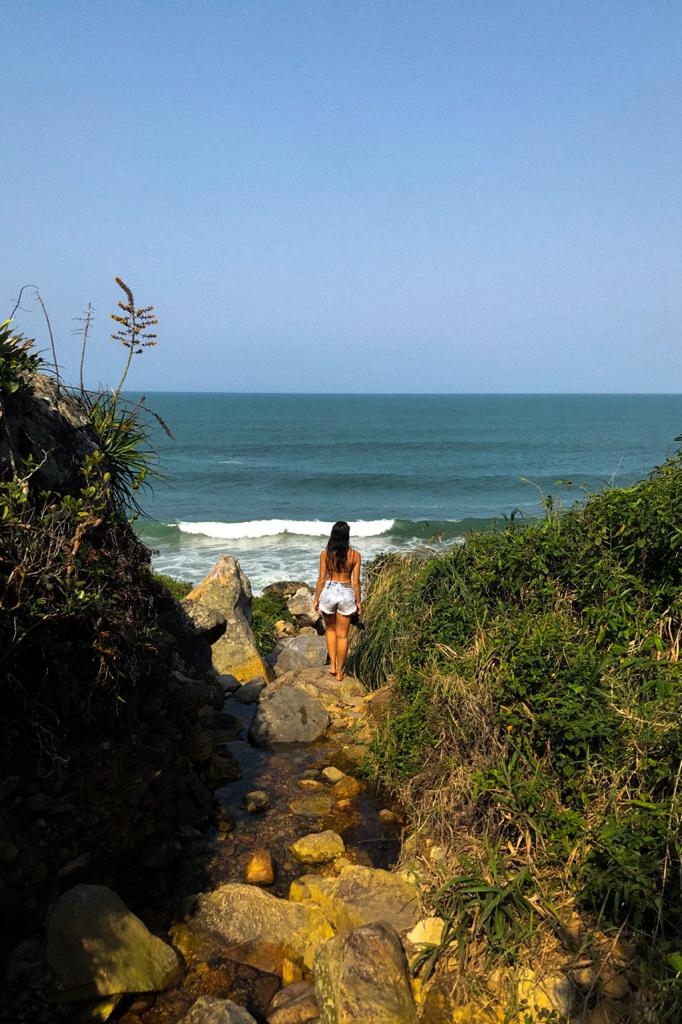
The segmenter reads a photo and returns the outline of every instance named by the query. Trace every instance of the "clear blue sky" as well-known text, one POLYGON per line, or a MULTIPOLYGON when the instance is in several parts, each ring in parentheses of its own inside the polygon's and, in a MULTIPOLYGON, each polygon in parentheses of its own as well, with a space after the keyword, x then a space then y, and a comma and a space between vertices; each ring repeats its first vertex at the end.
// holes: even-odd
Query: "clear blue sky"
MULTIPOLYGON (((277 0, 135 0, 0 0, 1 76, 0 299, 7 312, 22 283, 38 283, 52 315, 68 377, 77 375, 77 344, 71 322, 91 299, 97 311, 88 382, 114 384, 123 353, 109 337, 117 273, 134 286, 138 300, 158 307, 160 345, 137 359, 129 384, 146 390, 309 391, 682 391, 682 3, 656 0, 526 0, 412 0, 277 0)), ((38 314, 26 313, 20 325, 46 343, 38 314)))

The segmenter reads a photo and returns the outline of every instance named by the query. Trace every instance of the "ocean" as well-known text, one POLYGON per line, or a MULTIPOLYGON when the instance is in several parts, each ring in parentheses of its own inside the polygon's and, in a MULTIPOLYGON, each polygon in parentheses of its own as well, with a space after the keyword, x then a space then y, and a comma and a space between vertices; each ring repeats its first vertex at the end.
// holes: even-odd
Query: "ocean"
POLYGON ((611 483, 628 487, 678 448, 674 438, 682 432, 682 395, 301 395, 198 393, 148 393, 146 404, 163 418, 173 433, 173 440, 155 426, 152 437, 166 477, 141 499, 148 518, 137 526, 152 551, 156 570, 196 583, 224 552, 238 557, 256 592, 277 579, 316 580, 319 553, 335 519, 349 521, 352 541, 366 560, 383 551, 406 551, 420 546, 438 550, 460 541, 471 529, 488 529, 514 515, 529 518, 541 516, 543 495, 568 506, 611 483))

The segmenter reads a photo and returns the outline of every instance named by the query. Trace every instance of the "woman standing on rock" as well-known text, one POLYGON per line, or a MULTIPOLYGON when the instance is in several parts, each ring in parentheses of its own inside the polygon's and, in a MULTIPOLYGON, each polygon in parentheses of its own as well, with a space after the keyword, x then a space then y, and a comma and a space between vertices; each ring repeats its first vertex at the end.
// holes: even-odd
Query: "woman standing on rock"
POLYGON ((323 614, 326 626, 326 640, 330 663, 329 671, 340 681, 344 678, 351 618, 356 612, 361 615, 360 569, 361 555, 350 547, 349 537, 350 529, 347 522, 339 521, 333 525, 327 547, 321 551, 319 575, 314 596, 314 607, 323 614))

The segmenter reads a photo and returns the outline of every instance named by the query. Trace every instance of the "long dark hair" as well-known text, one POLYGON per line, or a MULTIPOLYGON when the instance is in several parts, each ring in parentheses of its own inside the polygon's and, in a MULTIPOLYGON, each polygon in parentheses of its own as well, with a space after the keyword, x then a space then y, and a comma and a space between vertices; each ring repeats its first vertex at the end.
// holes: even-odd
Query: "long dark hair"
POLYGON ((333 525, 326 548, 327 552, 327 568, 328 572, 336 571, 339 572, 346 570, 347 566, 349 547, 349 540, 350 528, 348 523, 344 521, 338 521, 333 525))

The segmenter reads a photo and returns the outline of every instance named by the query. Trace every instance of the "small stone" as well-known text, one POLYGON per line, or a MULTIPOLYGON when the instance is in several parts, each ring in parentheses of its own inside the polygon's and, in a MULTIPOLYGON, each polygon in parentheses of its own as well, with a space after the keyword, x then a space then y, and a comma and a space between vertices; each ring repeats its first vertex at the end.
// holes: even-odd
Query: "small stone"
POLYGON ((439 945, 441 940, 445 923, 443 919, 439 917, 429 917, 420 920, 406 936, 407 940, 415 946, 422 945, 439 945))
POLYGON ((216 824, 219 835, 225 835, 230 833, 234 830, 235 824, 234 820, 228 809, 220 804, 216 809, 215 816, 216 824))
MULTIPOLYGON (((281 977, 282 989, 279 994, 287 987, 302 981, 303 973, 300 965, 285 957, 282 962, 282 972, 281 977)), ((277 997, 276 995, 273 1004, 277 997)), ((273 1007, 271 1002, 271 1009, 273 1007)))
POLYGON ((332 786, 332 795, 336 801, 348 799, 352 799, 358 795, 362 788, 359 782, 351 776, 346 775, 332 786))
POLYGON ((295 815, 305 817, 319 817, 330 813, 332 808, 332 801, 331 796, 327 793, 317 793, 307 795, 290 801, 288 805, 289 810, 295 815))
POLYGON ((260 885, 268 886, 274 883, 274 869, 272 859, 270 853, 267 849, 257 849, 249 860, 245 872, 245 880, 247 884, 260 885))
POLYGON ((319 769, 315 768, 309 768, 301 773, 301 778, 314 779, 319 779, 320 775, 319 769))
POLYGON ((311 792, 323 792, 327 790, 325 784, 316 779, 306 778, 301 778, 297 780, 297 785, 303 790, 311 792))
POLYGON ((206 770, 206 775, 210 780, 219 782, 236 781, 241 778, 241 769, 236 759, 231 755, 221 754, 223 755, 212 754, 209 760, 206 770))
POLYGON ((323 769, 322 774, 329 783, 334 784, 338 782, 344 777, 344 773, 334 766, 330 766, 323 769))
POLYGON ((233 694, 234 698, 240 703, 246 705, 256 703, 266 686, 265 678, 261 677, 257 677, 241 685, 233 694))
POLYGON ((318 1006, 313 988, 308 982, 298 981, 279 990, 271 1002, 267 1012, 267 1024, 306 1024, 320 1020, 318 1006))
POLYGON ((345 851, 345 845, 340 835, 333 831, 327 830, 320 833, 313 833, 303 837, 292 844, 289 849, 295 859, 302 863, 315 864, 327 862, 343 855, 345 851))
POLYGON ((337 804, 337 808, 342 811, 350 811, 353 807, 353 800, 345 798, 338 801, 337 804))
POLYGON ((248 813, 258 813, 267 810, 270 806, 270 800, 268 794, 264 791, 253 791, 246 794, 242 797, 242 802, 245 808, 248 813))
POLYGON ((378 816, 380 820, 383 824, 397 824, 399 820, 395 813, 388 809, 380 809, 378 816))
POLYGON ((256 1024, 255 1020, 247 1011, 230 1000, 220 999, 213 996, 200 996, 191 1007, 187 1015, 183 1017, 179 1024, 256 1024))

